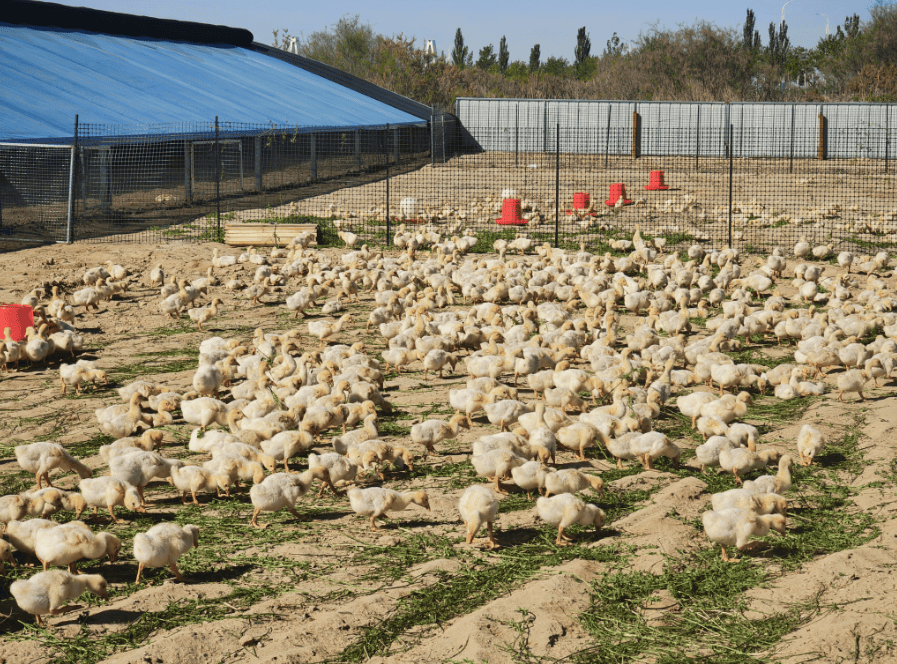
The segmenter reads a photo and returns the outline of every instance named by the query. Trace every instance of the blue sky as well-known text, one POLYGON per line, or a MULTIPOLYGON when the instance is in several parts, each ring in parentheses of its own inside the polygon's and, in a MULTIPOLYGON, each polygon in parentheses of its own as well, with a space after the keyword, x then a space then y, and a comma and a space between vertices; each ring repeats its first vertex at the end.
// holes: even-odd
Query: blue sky
MULTIPOLYGON (((630 3, 601 3, 571 0, 557 4, 524 0, 513 3, 486 3, 473 0, 456 0, 451 3, 424 3, 405 0, 373 3, 368 0, 345 0, 335 3, 305 3, 283 0, 263 0, 257 3, 233 0, 74 0, 61 0, 64 4, 168 18, 221 24, 251 30, 259 42, 272 43, 272 29, 288 29, 292 35, 307 34, 332 24, 345 14, 358 14, 382 34, 403 33, 417 38, 422 46, 423 39, 435 39, 438 51, 451 52, 456 28, 461 28, 467 44, 475 54, 481 46, 491 43, 497 48, 502 34, 507 36, 511 59, 528 60, 531 46, 539 42, 543 60, 551 55, 572 59, 577 29, 584 24, 590 36, 593 54, 599 54, 615 30, 623 40, 633 40, 656 23, 669 27, 692 23, 699 18, 728 28, 743 25, 747 6, 754 10, 763 43, 767 41, 768 23, 780 20, 783 0, 750 0, 745 4, 716 0, 692 0, 688 2, 672 2, 668 0, 641 0, 630 3)), ((839 0, 792 0, 785 9, 791 43, 811 47, 825 34, 826 19, 816 14, 828 14, 832 32, 849 14, 858 13, 862 19, 868 18, 868 2, 846 2, 839 0)))

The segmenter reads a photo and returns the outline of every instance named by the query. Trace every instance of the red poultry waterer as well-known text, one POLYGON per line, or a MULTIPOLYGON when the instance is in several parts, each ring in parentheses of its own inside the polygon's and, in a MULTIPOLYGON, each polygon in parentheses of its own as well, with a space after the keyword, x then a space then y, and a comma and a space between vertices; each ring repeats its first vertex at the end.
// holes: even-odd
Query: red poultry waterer
POLYGON ((495 220, 498 225, 524 225, 528 223, 527 220, 522 218, 521 209, 521 199, 504 199, 502 206, 502 218, 495 220))
POLYGON ((34 326, 33 308, 27 305, 15 304, 0 304, 0 332, 6 328, 10 328, 10 337, 16 341, 20 341, 26 337, 26 328, 34 326))

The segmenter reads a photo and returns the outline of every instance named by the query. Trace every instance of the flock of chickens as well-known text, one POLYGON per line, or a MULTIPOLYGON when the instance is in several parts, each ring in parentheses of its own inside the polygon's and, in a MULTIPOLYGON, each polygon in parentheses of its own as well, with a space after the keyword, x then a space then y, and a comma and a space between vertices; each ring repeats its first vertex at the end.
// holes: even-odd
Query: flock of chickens
MULTIPOLYGON (((399 492, 357 481, 392 466, 399 473, 472 426, 472 417, 481 414, 500 431, 473 441, 471 461, 478 475, 492 482, 467 487, 458 504, 469 544, 485 525, 490 549, 498 546, 493 533, 499 499, 510 482, 529 495, 538 490, 535 511, 558 531, 556 545, 570 545, 567 529, 577 524, 602 529, 606 513, 577 496, 586 489, 604 495, 604 480, 582 470, 588 449, 603 447, 620 467, 632 459, 648 470, 663 456, 678 467, 683 450, 654 426, 663 405, 686 387, 710 386, 676 397, 676 405, 706 440, 694 451, 698 466, 732 473, 742 487, 714 495, 703 520, 707 536, 720 545, 746 551, 758 545, 749 538, 784 531, 794 453, 808 466, 825 446, 821 432, 804 425, 792 453, 758 448, 759 431, 743 421, 754 393, 770 389, 781 400, 823 393, 825 372, 835 369, 839 398, 892 375, 897 349, 897 305, 879 275, 888 268, 888 254, 856 259, 840 253, 836 275, 824 276, 824 267, 802 259, 828 251, 798 242, 791 278, 796 295, 785 298, 777 288, 785 280, 786 258, 781 250, 758 262, 731 249, 707 252, 697 244, 681 257, 637 232, 631 241, 616 241, 622 257, 541 246, 525 235, 495 244, 496 256, 467 255, 477 240, 471 234, 445 239, 433 231, 414 233, 402 226, 393 240, 402 251, 388 255, 357 245, 357 235, 341 233, 348 250, 335 257, 309 247, 313 237, 304 235, 265 256, 253 248, 239 256, 214 256, 206 278, 167 281, 160 265, 146 276, 161 292, 160 311, 176 319, 185 311, 199 328, 219 313, 219 297, 205 307, 189 307, 218 287, 241 291, 256 304, 290 282, 302 284, 283 304, 297 317, 310 309, 335 314, 363 294, 374 297, 368 321, 387 343, 379 360, 365 352, 365 343, 334 343, 353 321, 347 313, 337 320, 315 319, 282 333, 266 334, 259 328, 250 342, 213 336, 201 342, 192 392, 182 393, 152 382, 136 381, 117 390, 122 403, 95 410, 99 429, 117 440, 99 450, 110 474, 99 477, 57 443, 38 442, 14 448, 19 466, 35 476, 35 490, 0 498, 0 518, 6 525, 0 560, 12 562, 11 549, 36 556, 45 571, 11 585, 18 606, 38 619, 72 610, 66 603, 87 590, 105 597, 103 576, 76 574, 76 561, 119 556, 122 543, 113 533, 94 532, 81 520, 60 524, 45 517, 59 511, 106 510, 117 523, 116 507, 145 511, 144 487, 156 480, 170 481, 186 502, 205 492, 222 496, 248 482, 255 527, 261 514, 285 509, 301 520, 294 506, 315 484, 340 496, 345 489, 351 509, 378 530, 376 520, 412 505, 431 509, 426 491, 399 492), (406 441, 387 442, 378 435, 378 414, 394 410, 383 391, 387 371, 456 372, 463 366, 468 385, 448 393, 453 417, 415 422, 406 441), (795 345, 794 361, 774 367, 737 363, 726 353, 739 350, 760 336, 795 345), (188 445, 203 463, 162 456, 160 426, 172 424, 176 413, 194 427, 188 445), (80 491, 66 491, 49 484, 53 469, 78 473, 80 491), (559 448, 575 452, 581 463, 555 470, 559 448), (743 476, 777 462, 778 473, 743 481, 743 476), (308 456, 308 469, 299 474, 288 466, 296 455, 308 456), (240 281, 244 265, 253 267, 249 284, 240 281), (877 330, 883 331, 870 344, 861 341, 877 330), (525 384, 535 399, 520 399, 525 384)), ((84 275, 86 287, 65 298, 54 289, 51 302, 43 307, 38 290, 27 296, 42 322, 23 343, 12 340, 7 329, 2 347, 7 367, 24 358, 39 363, 58 350, 72 357, 82 341, 74 328, 74 311, 126 290, 127 269, 109 263, 84 275)), ((197 526, 161 523, 134 538, 139 583, 146 567, 167 567, 182 581, 176 561, 200 540, 197 526)), ((105 372, 89 361, 59 365, 62 391, 106 380, 105 372)))

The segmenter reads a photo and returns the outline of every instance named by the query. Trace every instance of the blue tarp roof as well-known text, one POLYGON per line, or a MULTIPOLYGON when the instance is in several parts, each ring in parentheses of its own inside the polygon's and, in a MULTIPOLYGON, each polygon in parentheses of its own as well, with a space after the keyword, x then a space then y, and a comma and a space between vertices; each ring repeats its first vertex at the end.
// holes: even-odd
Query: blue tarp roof
MULTIPOLYGON (((37 28, 0 22, 0 141, 35 141, 64 139, 73 135, 75 114, 82 124, 126 125, 153 125, 213 121, 216 115, 220 121, 297 127, 366 127, 422 123, 421 119, 295 66, 259 52, 231 45, 214 45, 128 37, 53 28, 37 28)), ((138 133, 154 133, 150 126, 138 133)))

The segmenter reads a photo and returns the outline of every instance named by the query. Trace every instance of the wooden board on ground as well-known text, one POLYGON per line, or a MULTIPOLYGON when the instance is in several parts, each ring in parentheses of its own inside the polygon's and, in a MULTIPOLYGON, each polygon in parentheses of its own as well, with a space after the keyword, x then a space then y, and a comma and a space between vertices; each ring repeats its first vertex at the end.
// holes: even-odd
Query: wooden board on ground
POLYGON ((225 224, 225 243, 231 246, 286 246, 299 234, 305 232, 311 232, 315 239, 310 243, 316 246, 317 230, 317 224, 276 224, 254 223, 225 224))

